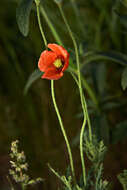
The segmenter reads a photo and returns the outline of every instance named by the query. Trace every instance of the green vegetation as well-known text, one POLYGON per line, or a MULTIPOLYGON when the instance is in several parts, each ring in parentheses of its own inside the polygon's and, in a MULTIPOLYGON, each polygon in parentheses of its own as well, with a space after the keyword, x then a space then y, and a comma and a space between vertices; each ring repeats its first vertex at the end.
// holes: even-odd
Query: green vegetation
MULTIPOLYGON (((108 188, 116 190, 122 188, 126 189, 126 166, 127 109, 126 89, 127 84, 127 0, 100 0, 96 1, 92 0, 63 0, 62 7, 78 45, 79 56, 80 60, 81 78, 83 88, 91 121, 92 130, 96 137, 94 143, 89 142, 87 135, 84 138, 84 149, 92 164, 91 168, 88 160, 86 158, 86 170, 95 171, 95 176, 89 172, 89 180, 96 179, 94 184, 91 183, 86 189, 92 188, 95 184, 95 190, 100 190, 108 188), (104 143, 107 147, 107 155, 104 162, 104 157, 106 150, 104 143), (121 185, 118 181, 116 176, 121 173, 118 177, 121 183, 121 185), (106 180, 102 180, 102 173, 106 180)), ((47 163, 50 163, 52 172, 64 181, 65 189, 72 189, 71 184, 72 180, 70 174, 67 176, 60 175, 52 168, 59 168, 62 174, 65 173, 69 160, 63 138, 60 132, 59 125, 53 106, 50 90, 50 81, 40 79, 41 74, 37 69, 38 60, 41 53, 45 48, 38 25, 35 2, 30 0, 27 5, 22 4, 24 11, 20 10, 19 2, 15 0, 10 1, 6 0, 1 0, 0 9, 0 78, 1 82, 0 89, 0 159, 1 164, 0 175, 4 179, 8 174, 8 168, 4 167, 9 164, 9 151, 11 142, 19 138, 22 149, 25 151, 30 168, 30 172, 35 179, 38 175, 47 180, 42 183, 41 187, 37 185, 37 189, 57 189, 60 183, 56 177, 48 170, 47 163), (20 20, 22 14, 24 19, 20 20), (25 11, 27 7, 27 14, 25 11)), ((64 46, 70 54, 70 66, 64 77, 55 83, 55 87, 57 103, 62 116, 65 128, 69 137, 69 141, 71 145, 73 153, 77 180, 79 180, 81 171, 80 155, 79 148, 79 139, 80 127, 83 119, 83 115, 80 103, 77 85, 73 79, 71 73, 76 77, 76 65, 75 52, 72 41, 70 37, 57 5, 53 0, 41 0, 40 12, 41 21, 48 43, 57 43, 64 46)), ((1 180, 0 185, 1 190, 7 189, 10 186, 7 180, 1 180)), ((81 175, 81 183, 76 187, 72 187, 79 189, 83 188, 81 175)))

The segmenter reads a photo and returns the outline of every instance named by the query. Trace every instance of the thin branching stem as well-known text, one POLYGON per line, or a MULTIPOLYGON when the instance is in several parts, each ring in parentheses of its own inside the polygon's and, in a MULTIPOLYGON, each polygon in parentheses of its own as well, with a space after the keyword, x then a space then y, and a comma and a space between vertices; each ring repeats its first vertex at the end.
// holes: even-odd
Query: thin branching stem
POLYGON ((41 34, 44 41, 44 43, 47 50, 47 42, 43 29, 41 24, 40 13, 39 6, 40 8, 40 0, 35 0, 37 12, 38 23, 41 34))
POLYGON ((48 25, 52 33, 58 44, 63 45, 62 41, 56 30, 48 16, 48 15, 43 6, 42 4, 40 7, 40 11, 48 25))
POLYGON ((83 153, 83 137, 84 131, 86 124, 87 119, 86 115, 87 117, 86 111, 87 113, 86 105, 85 107, 83 99, 86 99, 85 98, 85 97, 83 98, 83 93, 82 88, 81 80, 80 67, 79 55, 78 51, 78 47, 76 41, 72 32, 66 18, 62 9, 62 7, 60 3, 56 4, 58 5, 61 15, 65 23, 71 38, 72 39, 75 50, 76 58, 77 67, 78 79, 78 83, 80 95, 81 103, 83 111, 84 118, 81 130, 80 137, 80 153, 82 166, 83 174, 83 179, 85 187, 86 185, 86 176, 85 165, 83 153))
POLYGON ((76 181, 74 167, 73 161, 72 154, 69 142, 65 131, 61 117, 59 111, 56 101, 55 97, 54 86, 54 82, 55 81, 51 80, 51 90, 52 98, 55 110, 60 124, 61 130, 65 140, 67 147, 69 156, 71 169, 73 177, 74 177, 74 181, 76 184, 76 181))
MULTIPOLYGON (((72 174, 74 178, 74 182, 76 183, 75 173, 74 171, 74 167, 72 155, 70 145, 65 131, 61 117, 56 103, 54 89, 54 82, 55 81, 51 80, 51 90, 52 98, 56 113, 57 113, 57 116, 60 124, 61 130, 63 134, 67 147, 70 161, 71 168, 72 174)), ((40 0, 35 0, 36 4, 37 12, 38 22, 42 37, 44 41, 45 46, 47 49, 47 41, 43 30, 42 27, 40 19, 40 12, 39 10, 40 0)), ((43 8, 41 8, 41 10, 45 16, 46 16, 43 8)), ((58 39, 60 40, 57 35, 57 41, 58 39)), ((48 20, 47 20, 48 22, 50 21, 48 20)), ((51 23, 50 26, 51 28, 51 23)))
MULTIPOLYGON (((42 4, 40 7, 40 11, 48 25, 52 33, 58 44, 63 45, 63 43, 57 31, 54 27, 51 21, 48 16, 48 15, 45 10, 42 4)), ((98 103, 97 99, 94 93, 85 79, 81 76, 81 78, 82 82, 88 93, 91 98, 97 107, 98 103)), ((73 68, 74 69, 70 68, 70 70, 74 70, 73 71, 77 76, 77 70, 73 68)), ((87 56, 92 53, 90 52, 89 52, 84 55, 87 56)), ((81 71, 81 66, 80 69, 81 71)))
MULTIPOLYGON (((92 133, 91 128, 91 124, 88 112, 86 112, 86 116, 89 128, 89 132, 90 140, 92 139, 92 133)), ((70 73, 78 86, 79 86, 79 84, 77 79, 73 72, 70 71, 70 73)), ((86 108, 87 110, 87 106, 86 101, 83 93, 83 99, 84 105, 86 108)))

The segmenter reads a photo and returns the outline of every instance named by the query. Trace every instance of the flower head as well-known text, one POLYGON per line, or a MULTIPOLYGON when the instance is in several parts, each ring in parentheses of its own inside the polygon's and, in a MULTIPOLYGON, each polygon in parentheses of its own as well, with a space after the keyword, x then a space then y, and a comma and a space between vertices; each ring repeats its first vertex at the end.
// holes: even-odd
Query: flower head
POLYGON ((52 50, 50 51, 46 50, 42 52, 38 63, 38 68, 39 66, 40 71, 44 72, 43 76, 41 77, 43 78, 51 80, 57 80, 63 76, 63 73, 67 68, 69 64, 69 54, 62 46, 55 44, 48 44, 48 48, 52 50))

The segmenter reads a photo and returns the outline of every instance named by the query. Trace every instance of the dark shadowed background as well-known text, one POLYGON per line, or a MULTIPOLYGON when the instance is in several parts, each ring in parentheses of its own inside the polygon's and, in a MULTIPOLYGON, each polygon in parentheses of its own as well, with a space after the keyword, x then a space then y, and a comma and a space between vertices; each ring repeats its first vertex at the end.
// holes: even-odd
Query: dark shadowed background
MULTIPOLYGON (((58 188, 59 182, 48 168, 47 163, 49 163, 55 168, 64 173, 69 163, 65 144, 53 106, 50 91, 50 81, 39 79, 34 82, 27 94, 24 96, 23 91, 29 75, 36 69, 40 53, 44 50, 44 46, 38 26, 34 3, 33 4, 33 9, 30 16, 30 24, 29 35, 25 38, 20 32, 16 20, 16 8, 18 4, 18 0, 13 1, 1 0, 0 7, 0 190, 11 189, 6 177, 9 169, 9 155, 11 142, 19 138, 21 150, 24 150, 29 164, 29 174, 33 177, 41 177, 45 179, 43 183, 35 187, 35 189, 50 189, 54 190, 58 188)), ((119 3, 119 1, 103 0, 99 0, 95 2, 92 0, 79 0, 76 4, 78 11, 77 17, 73 8, 72 1, 63 1, 63 9, 70 25, 78 42, 81 60, 84 65, 82 72, 85 78, 94 92, 98 102, 98 106, 94 105, 87 92, 85 91, 87 99, 89 111, 91 118, 93 130, 99 139, 103 139, 105 143, 109 148, 107 154, 104 165, 105 179, 112 181, 111 186, 116 190, 121 188, 116 176, 123 170, 127 168, 127 154, 126 150, 127 142, 126 138, 127 136, 127 92, 122 90, 121 83, 121 76, 126 66, 127 60, 126 56, 127 50, 127 43, 126 26, 121 23, 121 20, 114 10, 127 12, 126 4, 119 3), (111 59, 94 59, 85 65, 85 53, 88 51, 97 51, 103 53, 103 55, 111 57, 111 59), (123 61, 124 65, 118 64, 123 61)), ((72 146, 77 178, 78 178, 81 171, 81 166, 79 152, 79 135, 82 119, 82 112, 80 102, 78 89, 70 74, 66 72, 63 78, 55 82, 56 97, 66 130, 72 146)), ((43 0, 42 4, 48 16, 61 38, 65 46, 73 58, 74 52, 72 42, 68 34, 57 7, 52 0, 43 0)), ((55 39, 43 16, 42 17, 42 23, 48 42, 54 43, 55 39)))

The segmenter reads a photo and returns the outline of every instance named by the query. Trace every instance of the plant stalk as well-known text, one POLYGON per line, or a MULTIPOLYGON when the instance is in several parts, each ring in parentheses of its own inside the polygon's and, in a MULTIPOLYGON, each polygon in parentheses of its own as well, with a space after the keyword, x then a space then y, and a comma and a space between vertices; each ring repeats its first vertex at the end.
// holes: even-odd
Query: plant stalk
POLYGON ((54 88, 54 82, 55 81, 51 80, 51 90, 52 98, 55 110, 58 118, 62 133, 64 137, 66 144, 69 156, 71 169, 73 177, 74 177, 74 181, 76 184, 76 181, 74 167, 73 161, 72 154, 69 142, 65 131, 61 117, 59 111, 59 109, 58 109, 55 97, 54 88))

